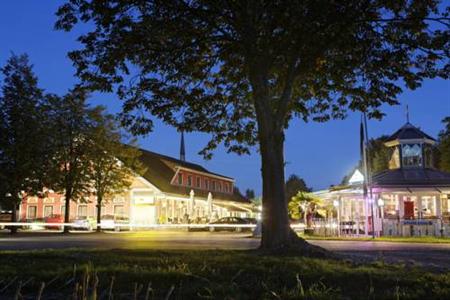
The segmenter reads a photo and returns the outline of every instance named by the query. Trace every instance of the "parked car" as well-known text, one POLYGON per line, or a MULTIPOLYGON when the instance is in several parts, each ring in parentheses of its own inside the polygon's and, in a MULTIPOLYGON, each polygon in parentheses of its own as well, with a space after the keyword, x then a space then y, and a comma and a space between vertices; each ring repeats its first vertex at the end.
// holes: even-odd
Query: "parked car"
POLYGON ((129 225, 129 218, 124 216, 106 215, 105 215, 101 217, 100 227, 102 229, 118 231, 125 230, 129 230, 129 226, 119 226, 122 225, 129 225))
MULTIPOLYGON (((48 216, 44 218, 44 222, 47 223, 64 223, 64 218, 62 215, 58 214, 54 214, 49 216, 48 216)), ((53 225, 49 226, 45 226, 46 229, 55 229, 59 230, 62 229, 62 226, 58 226, 53 225)))
POLYGON ((257 219, 255 218, 242 218, 245 220, 250 224, 255 224, 256 226, 257 222, 257 219))
POLYGON ((216 221, 209 223, 211 225, 231 225, 231 226, 210 226, 209 229, 211 232, 216 231, 234 231, 238 232, 247 231, 252 231, 253 227, 236 227, 232 226, 233 225, 245 225, 252 224, 251 222, 245 219, 237 217, 223 217, 225 218, 221 218, 216 221))
POLYGON ((73 222, 74 224, 71 229, 74 230, 85 230, 89 231, 93 230, 96 226, 96 220, 90 217, 81 217, 79 218, 74 220, 73 222))

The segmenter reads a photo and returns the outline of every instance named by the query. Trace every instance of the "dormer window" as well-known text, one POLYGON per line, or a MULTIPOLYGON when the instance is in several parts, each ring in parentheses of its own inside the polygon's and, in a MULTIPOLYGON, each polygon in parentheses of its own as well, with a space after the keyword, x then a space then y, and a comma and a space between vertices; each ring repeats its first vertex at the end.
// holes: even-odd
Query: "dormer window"
POLYGON ((178 176, 178 183, 179 185, 183 185, 183 178, 182 173, 179 173, 178 176))
POLYGON ((421 144, 403 144, 402 146, 401 144, 402 154, 402 163, 403 167, 418 167, 422 166, 422 148, 421 144))

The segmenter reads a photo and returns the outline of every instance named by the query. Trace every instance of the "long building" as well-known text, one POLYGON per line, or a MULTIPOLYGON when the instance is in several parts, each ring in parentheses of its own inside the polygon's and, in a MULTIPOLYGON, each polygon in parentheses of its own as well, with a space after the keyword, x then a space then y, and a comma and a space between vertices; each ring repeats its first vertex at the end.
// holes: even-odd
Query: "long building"
MULTIPOLYGON (((182 142, 180 159, 174 158, 142 149, 140 159, 146 171, 141 177, 136 175, 129 190, 122 194, 115 195, 106 201, 102 207, 102 215, 106 215, 129 220, 130 224, 135 224, 140 226, 172 223, 170 224, 193 222, 197 223, 206 222, 227 216, 253 217, 251 202, 241 195, 235 187, 235 180, 230 177, 211 172, 200 165, 184 161, 184 146, 182 142)), ((65 200, 63 195, 55 193, 49 188, 46 198, 32 197, 26 197, 22 202, 19 209, 19 217, 21 221, 41 220, 52 216, 64 216, 65 200)), ((94 195, 87 195, 82 201, 72 201, 70 209, 70 220, 96 217, 96 199, 94 195)))

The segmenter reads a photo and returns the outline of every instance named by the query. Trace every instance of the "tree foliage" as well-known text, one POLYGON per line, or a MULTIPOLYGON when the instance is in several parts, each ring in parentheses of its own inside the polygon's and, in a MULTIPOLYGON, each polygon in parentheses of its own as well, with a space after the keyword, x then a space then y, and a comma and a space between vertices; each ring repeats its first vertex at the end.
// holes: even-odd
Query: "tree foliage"
POLYGON ((284 188, 284 131, 292 118, 321 121, 345 117, 347 110, 366 111, 369 117, 382 118, 382 104, 398 104, 397 96, 406 88, 413 89, 419 87, 423 79, 439 76, 447 78, 449 73, 449 7, 442 8, 434 1, 284 1, 158 1, 133 1, 69 0, 58 9, 56 27, 70 32, 78 23, 88 23, 94 26, 79 37, 82 47, 69 53, 84 84, 91 89, 116 93, 123 101, 122 121, 136 133, 145 133, 152 129, 152 115, 178 128, 209 133, 212 138, 201 153, 207 155, 220 143, 236 153, 249 153, 249 146, 258 145, 262 160, 263 196, 263 224, 262 247, 269 249, 287 248, 296 240, 289 226, 287 205, 284 188))
POLYGON ((292 197, 296 196, 299 192, 311 192, 311 189, 307 186, 305 181, 297 175, 295 174, 291 174, 285 184, 286 194, 286 200, 288 204, 292 199, 292 197))
MULTIPOLYGON (((97 107, 93 108, 88 107, 85 102, 88 95, 81 89, 73 89, 63 96, 49 95, 47 97, 48 114, 53 126, 51 129, 51 142, 54 153, 51 167, 49 171, 48 186, 57 192, 63 194, 65 198, 65 209, 64 220, 67 224, 70 219, 70 201, 86 202, 93 191, 91 175, 93 170, 90 161, 91 142, 89 138, 89 134, 92 130, 94 126, 94 121, 100 118, 101 109, 97 107)), ((67 226, 63 228, 66 232, 70 229, 67 226)))
POLYGON ((29 62, 27 55, 12 55, 1 70, 3 78, 0 96, 0 199, 3 205, 13 210, 13 221, 17 220, 16 209, 25 195, 32 195, 42 191, 43 183, 46 173, 46 159, 48 158, 46 136, 43 128, 44 116, 42 107, 43 91, 38 86, 36 77, 29 62))
POLYGON ((86 133, 89 145, 87 157, 90 163, 89 172, 89 176, 97 202, 97 230, 100 230, 102 204, 110 200, 112 196, 122 194, 131 186, 135 174, 141 174, 145 172, 143 167, 138 160, 140 153, 135 145, 134 141, 130 141, 131 146, 123 144, 124 140, 124 135, 115 118, 111 115, 101 112, 94 117, 92 129, 86 133))
POLYGON ((439 154, 439 169, 443 170, 444 171, 450 172, 450 117, 445 117, 442 122, 444 125, 444 129, 440 132, 439 137, 439 142, 438 146, 439 154))
POLYGON ((254 199, 255 197, 255 193, 253 189, 246 189, 245 193, 245 197, 250 200, 254 199))

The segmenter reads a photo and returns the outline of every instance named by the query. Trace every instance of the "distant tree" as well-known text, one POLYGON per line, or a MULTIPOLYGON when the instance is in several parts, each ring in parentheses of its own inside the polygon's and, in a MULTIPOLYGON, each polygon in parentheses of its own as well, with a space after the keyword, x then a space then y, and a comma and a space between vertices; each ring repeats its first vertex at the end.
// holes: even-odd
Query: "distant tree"
MULTIPOLYGON (((115 195, 124 193, 132 184, 134 174, 142 174, 144 171, 138 159, 140 152, 136 147, 123 144, 124 138, 125 137, 115 118, 111 115, 100 112, 95 115, 93 127, 87 135, 89 145, 88 149, 87 158, 91 163, 89 173, 93 187, 93 192, 97 198, 96 202, 97 210, 97 231, 101 231, 101 223, 102 207, 109 198, 115 195)), ((135 144, 132 141, 131 145, 135 144)))
POLYGON ((152 115, 178 128, 209 133, 213 137, 202 152, 207 155, 221 142, 230 150, 240 154, 249 153, 249 147, 258 145, 261 161, 263 208, 261 248, 272 251, 280 251, 294 246, 300 254, 316 251, 290 229, 285 191, 284 156, 285 130, 293 118, 325 122, 331 118, 344 118, 348 110, 366 111, 369 117, 381 118, 384 104, 395 105, 403 88, 417 89, 424 78, 448 77, 450 42, 448 38, 449 12, 436 1, 226 1, 137 1, 69 0, 58 9, 56 28, 70 31, 79 23, 88 23, 92 29, 78 37, 83 46, 69 54, 84 85, 94 90, 116 92, 124 102, 122 114, 123 122, 139 134, 146 133, 152 129, 152 115))
POLYGON ((368 145, 368 159, 371 173, 376 173, 385 170, 389 168, 389 162, 391 158, 392 152, 389 148, 385 146, 385 143, 389 137, 384 135, 374 139, 370 139, 368 145))
MULTIPOLYGON (((37 86, 37 78, 33 72, 27 55, 12 55, 0 71, 3 77, 0 96, 0 200, 4 206, 12 209, 12 222, 17 222, 17 209, 25 195, 32 195, 43 191, 43 179, 46 175, 45 170, 47 155, 46 131, 43 127, 44 122, 41 104, 43 97, 43 91, 37 86)), ((11 233, 16 233, 17 227, 12 227, 11 233)))
POLYGON ((246 189, 245 193, 245 197, 250 200, 254 199, 255 197, 255 193, 253 189, 246 189))
POLYGON ((299 193, 300 191, 303 192, 310 192, 311 190, 306 184, 304 180, 297 175, 295 174, 291 174, 285 184, 286 196, 286 202, 289 203, 293 197, 299 193))
POLYGON ((443 119, 444 129, 440 132, 439 137, 438 145, 439 157, 439 166, 438 164, 439 169, 443 170, 444 171, 450 172, 450 117, 447 117, 443 119))
MULTIPOLYGON (((74 89, 62 97, 55 95, 48 95, 46 104, 48 108, 49 117, 52 121, 53 127, 51 139, 52 148, 54 149, 54 157, 53 162, 49 171, 48 184, 55 191, 64 194, 65 202, 64 222, 69 224, 70 218, 70 205, 71 201, 85 202, 87 197, 92 194, 93 190, 92 182, 91 178, 92 166, 89 159, 91 143, 88 137, 94 125, 94 120, 98 118, 101 108, 91 108, 84 102, 87 98, 86 92, 80 89, 74 89)), ((64 226, 64 232, 68 232, 70 227, 64 226)))

